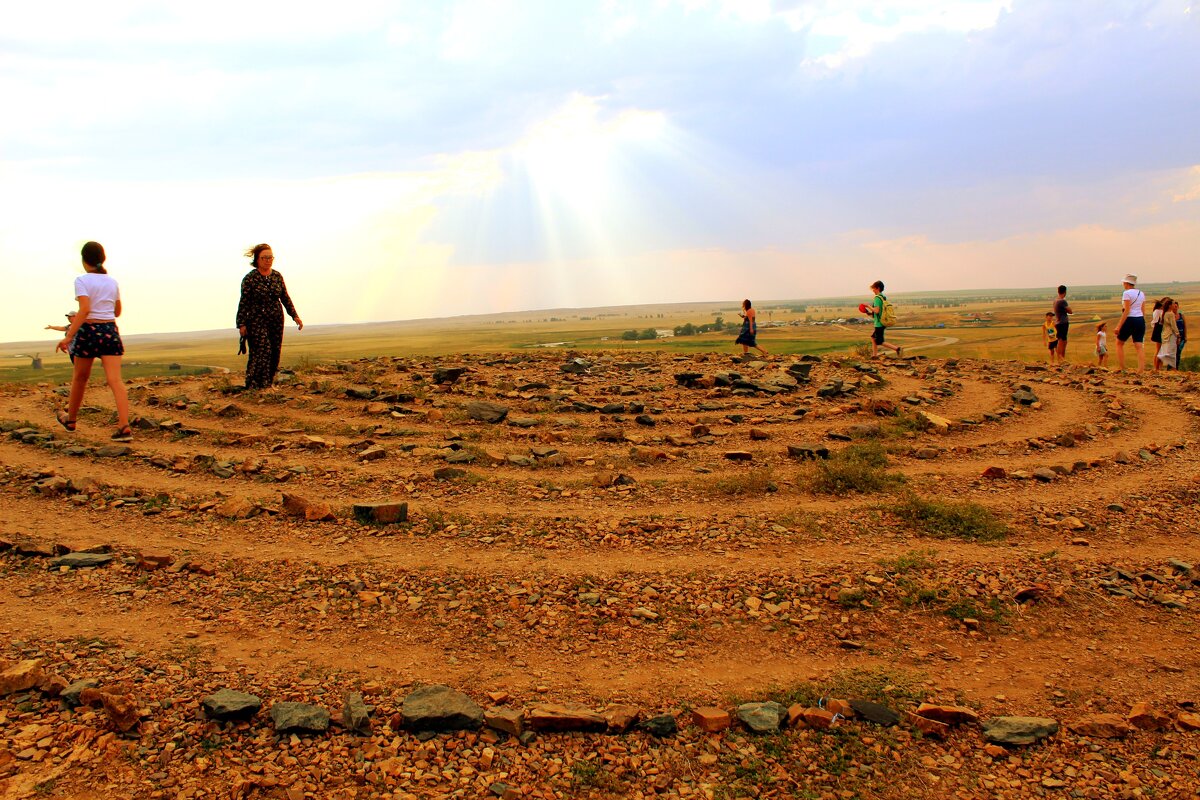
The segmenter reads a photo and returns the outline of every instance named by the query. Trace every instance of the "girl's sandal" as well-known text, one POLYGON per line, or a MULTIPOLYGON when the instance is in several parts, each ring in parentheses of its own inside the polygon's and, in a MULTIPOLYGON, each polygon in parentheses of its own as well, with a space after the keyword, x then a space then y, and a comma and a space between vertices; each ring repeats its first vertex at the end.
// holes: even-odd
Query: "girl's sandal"
POLYGON ((111 436, 112 440, 120 442, 132 442, 132 429, 128 426, 119 429, 111 436))
POLYGON ((66 411, 60 410, 56 413, 56 421, 68 431, 73 432, 76 430, 76 421, 69 419, 66 411))

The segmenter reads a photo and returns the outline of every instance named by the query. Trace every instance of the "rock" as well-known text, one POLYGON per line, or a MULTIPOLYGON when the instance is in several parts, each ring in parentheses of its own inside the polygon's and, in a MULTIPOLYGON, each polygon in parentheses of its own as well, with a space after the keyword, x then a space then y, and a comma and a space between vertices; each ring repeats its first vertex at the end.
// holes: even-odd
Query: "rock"
POLYGON ((745 703, 737 707, 737 716, 747 728, 756 733, 771 733, 779 730, 785 714, 785 709, 779 703, 772 701, 766 702, 755 702, 745 703))
POLYGON ((335 519, 332 509, 327 503, 320 501, 313 501, 299 495, 283 493, 282 498, 282 505, 285 512, 292 516, 303 518, 308 521, 330 521, 335 519))
POLYGON ((77 680, 71 683, 59 693, 59 698, 65 702, 69 707, 76 707, 80 705, 80 696, 83 691, 87 689, 97 689, 100 685, 99 680, 89 678, 77 680))
POLYGON ((1171 718, 1166 714, 1153 708, 1149 702, 1136 702, 1125 719, 1132 725, 1143 730, 1168 730, 1171 726, 1171 718))
POLYGON ((331 443, 319 436, 305 435, 301 439, 301 446, 310 450, 322 450, 331 447, 331 443))
POLYGON ((941 454, 940 450, 934 447, 925 446, 917 449, 914 454, 916 458, 924 460, 929 460, 936 459, 941 454))
POLYGON ((955 426, 950 420, 925 410, 917 410, 917 416, 925 429, 940 434, 945 434, 950 432, 955 426))
POLYGON ((853 439, 857 439, 872 438, 880 436, 882 432, 882 427, 878 422, 864 423, 851 426, 848 431, 849 436, 853 439))
POLYGON ((1099 713, 1090 715, 1069 725, 1070 730, 1080 735, 1096 738, 1113 739, 1125 738, 1136 729, 1118 714, 1108 713, 1099 713))
POLYGON ((216 508, 216 513, 221 516, 230 519, 245 519, 251 516, 257 511, 257 507, 244 497, 237 496, 230 498, 216 508))
POLYGON ((520 710, 505 708, 491 708, 484 712, 484 722, 489 727, 509 734, 513 736, 520 736, 524 729, 524 715, 520 710))
POLYGON ((440 367, 435 369, 433 375, 433 380, 435 384, 444 385, 453 385, 468 371, 468 367, 459 367, 440 367))
POLYGON ((49 562, 49 568, 55 568, 66 567, 74 569, 103 566, 113 560, 113 556, 105 554, 95 553, 74 552, 57 557, 49 562))
POLYGON ((408 514, 408 502, 392 501, 383 501, 368 503, 357 503, 353 505, 353 512, 356 519, 361 523, 394 524, 407 522, 408 514))
POLYGON ((1200 730, 1200 714, 1188 712, 1180 712, 1175 719, 1179 728, 1186 731, 1195 731, 1200 730))
POLYGON ((1010 745, 1029 745, 1050 737, 1058 731, 1059 724, 1055 719, 1035 717, 1005 716, 991 718, 983 723, 984 738, 991 743, 1010 745))
POLYGON ((945 738, 950 729, 950 725, 925 716, 920 715, 909 711, 904 711, 904 719, 907 724, 925 736, 940 739, 945 738))
POLYGON ((368 462, 385 459, 387 455, 387 451, 380 447, 370 447, 361 451, 357 456, 360 461, 368 462))
POLYGON ((1054 470, 1042 467, 1040 467, 1033 470, 1033 477, 1042 482, 1052 482, 1058 479, 1059 475, 1054 470))
POLYGON ((650 718, 640 723, 639 727, 656 737, 661 738, 676 735, 678 728, 677 721, 675 716, 670 714, 661 714, 650 718))
POLYGON ((156 554, 139 552, 136 557, 136 566, 143 571, 155 571, 170 567, 175 561, 174 556, 164 553, 156 554))
POLYGON ((875 724, 883 726, 895 726, 900 720, 900 716, 893 710, 883 705, 862 699, 849 699, 849 704, 857 716, 875 724))
POLYGON ((419 688, 404 698, 401 711, 405 729, 416 731, 432 731, 475 730, 484 724, 484 710, 466 695, 447 686, 435 684, 419 688))
POLYGON ((583 374, 588 372, 592 366, 590 362, 582 358, 575 358, 570 361, 560 366, 560 370, 565 373, 572 374, 583 374))
POLYGON ((830 452, 828 448, 822 445, 810 444, 801 444, 797 445, 787 445, 788 456, 804 460, 821 460, 829 458, 830 452))
POLYGON ((608 403, 600 408, 600 413, 608 415, 616 415, 626 413, 626 405, 623 403, 613 402, 615 403, 608 403))
POLYGON ((1028 406, 1038 402, 1038 398, 1029 387, 1022 387, 1012 393, 1011 398, 1015 403, 1028 406))
POLYGON ((601 428, 596 431, 595 437, 597 441, 610 442, 624 442, 626 439, 626 433, 620 428, 601 428))
POLYGON ((64 477, 58 476, 52 476, 39 481, 33 485, 34 490, 39 494, 52 497, 60 495, 66 492, 70 487, 70 481, 64 477))
POLYGON ((532 708, 526 716, 526 725, 531 730, 540 732, 553 731, 570 731, 603 732, 607 729, 607 722, 603 716, 581 705, 575 704, 543 704, 532 708))
POLYGON ((466 404, 464 408, 467 414, 471 419, 491 423, 498 423, 504 420, 509 412, 508 408, 500 404, 484 401, 473 401, 466 404))
POLYGON ((374 398, 378 395, 378 391, 372 387, 362 386, 349 386, 344 391, 345 396, 351 399, 364 400, 370 400, 374 398))
POLYGON ((330 722, 330 713, 325 709, 311 704, 296 702, 277 702, 270 708, 270 714, 276 733, 293 732, 322 733, 328 729, 330 722))
POLYGON ((1007 478, 1007 473, 1005 469, 997 466, 990 466, 983 471, 982 476, 983 478, 994 479, 1003 479, 1007 478))
POLYGON ((507 424, 514 427, 525 429, 536 427, 541 424, 541 420, 535 417, 521 417, 509 415, 507 418, 507 424))
POLYGON ((1133 460, 1129 453, 1125 451, 1117 451, 1113 457, 1113 461, 1118 464, 1125 464, 1123 465, 1131 464, 1133 460))
POLYGON ((99 458, 114 458, 128 456, 133 452, 132 448, 127 445, 107 445, 99 447, 95 451, 95 456, 99 458))
POLYGON ((968 723, 973 724, 978 724, 979 716, 974 710, 963 706, 940 705, 921 703, 915 711, 917 715, 952 726, 968 723))
POLYGON ((88 706, 101 705, 115 727, 122 732, 128 732, 140 724, 140 716, 133 697, 128 695, 117 695, 94 688, 88 688, 81 691, 79 695, 79 704, 88 706))
POLYGON ((33 688, 40 684, 44 678, 43 663, 42 659, 27 659, 19 662, 3 670, 0 674, 0 696, 4 696, 33 688))
POLYGON ((441 467, 434 471, 433 476, 436 480, 443 481, 454 481, 466 477, 468 473, 463 469, 455 467, 441 467))
POLYGON ((641 709, 631 705, 614 705, 606 708, 602 715, 605 718, 609 733, 625 733, 637 722, 641 714, 641 709))
POLYGON ((370 710, 364 701, 361 693, 353 692, 347 692, 345 696, 342 715, 343 723, 346 728, 360 734, 370 735, 372 730, 370 715, 370 710))
POLYGON ((818 730, 822 730, 827 729, 833 726, 835 719, 834 713, 826 709, 814 707, 807 707, 800 711, 799 718, 807 727, 818 730))
POLYGON ((692 723, 705 732, 713 733, 723 731, 730 727, 732 720, 731 715, 725 710, 714 707, 701 707, 693 710, 692 715, 692 723))
POLYGON ((223 688, 202 699, 201 704, 206 715, 210 718, 224 721, 231 720, 247 720, 260 710, 262 705, 261 699, 255 695, 226 688, 223 688))
POLYGON ((724 453, 724 457, 729 460, 736 461, 750 461, 753 459, 753 455, 749 452, 743 451, 728 451, 724 453))

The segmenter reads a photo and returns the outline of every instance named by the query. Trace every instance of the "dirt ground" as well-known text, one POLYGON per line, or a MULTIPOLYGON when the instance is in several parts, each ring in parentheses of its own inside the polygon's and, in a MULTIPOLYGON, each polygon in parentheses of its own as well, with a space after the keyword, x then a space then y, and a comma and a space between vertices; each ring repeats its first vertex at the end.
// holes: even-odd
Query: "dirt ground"
POLYGON ((237 375, 144 380, 129 386, 138 425, 132 445, 112 445, 111 395, 94 384, 75 434, 54 423, 65 389, 48 385, 0 386, 0 666, 37 658, 44 680, 0 696, 0 791, 6 797, 814 797, 1200 797, 1200 677, 1200 521, 1200 400, 1197 377, 914 357, 863 363, 837 356, 813 362, 806 382, 799 356, 741 364, 724 355, 541 353, 419 359, 381 357, 308 367, 264 392, 236 392, 237 375), (1059 733, 1030 747, 988 745, 978 723, 922 732, 912 719, 884 728, 856 718, 757 736, 740 725, 706 734, 692 724, 694 708, 771 700, 802 708, 840 697, 874 700, 903 713, 923 702, 965 706, 979 715, 1053 717, 1059 733), (674 735, 546 733, 522 741, 489 728, 424 737, 403 731, 402 701, 416 686, 445 683, 485 706, 530 711, 545 703, 636 706, 643 718, 671 713, 680 726, 674 735), (327 734, 275 734, 267 711, 275 702, 308 701, 335 712, 327 734), (260 696, 264 710, 246 723, 208 720, 200 699, 226 686, 260 696), (66 684, 87 678, 136 706, 125 732, 119 715, 57 697, 66 684), (1159 720, 1104 739, 1083 725, 1104 712, 1142 724, 1134 703, 1149 703, 1159 720), (350 732, 341 716, 345 692, 361 692, 373 709, 370 735, 350 732), (408 521, 388 525, 355 517, 355 504, 407 502, 408 521), (115 556, 98 567, 52 566, 54 556, 91 550, 115 556), (504 419, 489 423, 471 402, 498 404, 504 419), (452 383, 436 383, 436 369, 466 368, 452 383))

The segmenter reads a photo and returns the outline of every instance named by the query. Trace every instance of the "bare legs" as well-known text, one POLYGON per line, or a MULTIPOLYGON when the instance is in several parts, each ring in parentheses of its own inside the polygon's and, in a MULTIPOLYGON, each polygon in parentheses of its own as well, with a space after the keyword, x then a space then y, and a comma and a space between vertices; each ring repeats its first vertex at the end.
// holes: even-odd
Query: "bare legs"
MULTIPOLYGON (((129 427, 129 406, 127 394, 121 375, 121 356, 102 356, 101 359, 107 383, 113 395, 118 417, 118 429, 123 430, 129 427)), ((74 421, 78 415, 91 373, 94 359, 77 357, 74 362, 74 370, 67 412, 68 419, 74 421)))
POLYGON ((102 356, 101 359, 107 383, 113 395, 118 417, 118 430, 126 430, 129 426, 129 406, 127 394, 121 375, 121 368, 122 358, 118 356, 102 356))
MULTIPOLYGON (((1140 342, 1133 342, 1137 354, 1138 364, 1137 372, 1144 372, 1144 361, 1145 357, 1144 344, 1140 342)), ((1123 371, 1125 367, 1124 342, 1119 339, 1116 344, 1118 368, 1123 371)))

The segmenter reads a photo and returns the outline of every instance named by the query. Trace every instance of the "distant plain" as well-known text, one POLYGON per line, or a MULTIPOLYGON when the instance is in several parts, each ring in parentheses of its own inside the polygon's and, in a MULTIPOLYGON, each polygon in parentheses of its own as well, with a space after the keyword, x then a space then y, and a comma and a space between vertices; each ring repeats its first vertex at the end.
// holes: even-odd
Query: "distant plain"
MULTIPOLYGON (((508 312, 499 314, 356 324, 311 324, 301 333, 288 323, 285 335, 283 367, 361 357, 399 355, 441 356, 463 352, 500 352, 532 349, 709 352, 737 352, 734 330, 643 340, 623 340, 626 331, 671 331, 688 323, 698 326, 721 319, 728 324, 740 322, 738 300, 710 302, 508 312)), ((897 307, 898 325, 887 333, 889 339, 925 356, 1044 360, 1040 328, 1042 317, 1053 301, 1054 289, 1049 288, 948 291, 889 295, 897 307)), ((755 302, 760 326, 759 343, 774 355, 850 351, 865 342, 871 328, 848 321, 861 318, 856 305, 869 299, 865 296, 755 302)), ((231 330, 126 336, 125 375, 130 378, 242 369, 245 357, 237 355, 238 335, 231 330)), ((1074 310, 1068 358, 1076 362, 1094 360, 1095 326, 1100 319, 1109 321, 1110 354, 1114 355, 1115 325, 1120 313, 1120 288, 1109 286, 1072 287, 1068 297, 1074 310)), ((71 368, 66 356, 53 350, 57 339, 50 337, 0 344, 0 382, 61 382, 69 379, 71 368), (41 354, 43 369, 31 369, 32 356, 41 354)), ((1180 301, 1186 319, 1200 304, 1200 282, 1145 285, 1148 300, 1170 295, 1180 301)))

